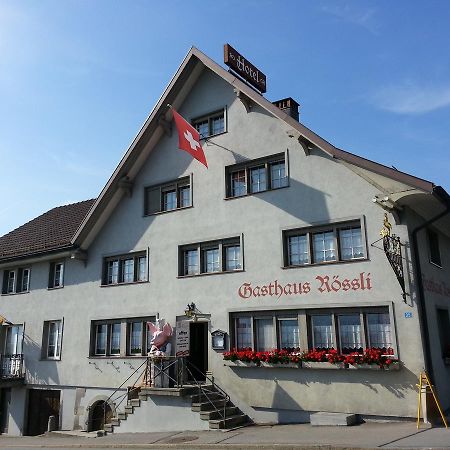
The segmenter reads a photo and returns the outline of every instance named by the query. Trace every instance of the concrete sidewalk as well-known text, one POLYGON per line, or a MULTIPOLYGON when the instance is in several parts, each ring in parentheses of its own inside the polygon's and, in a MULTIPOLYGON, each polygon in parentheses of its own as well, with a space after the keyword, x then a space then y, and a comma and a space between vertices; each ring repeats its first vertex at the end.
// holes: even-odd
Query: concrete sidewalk
POLYGON ((406 448, 411 449, 430 448, 437 449, 450 448, 450 429, 440 428, 424 428, 417 430, 415 423, 367 423, 350 427, 313 427, 308 424, 292 425, 250 426, 230 431, 206 431, 164 432, 121 434, 113 434, 102 437, 95 437, 91 434, 79 432, 74 435, 54 433, 36 437, 16 437, 0 436, 0 448, 143 448, 163 449, 168 448, 193 449, 237 449, 260 448, 290 449, 327 448, 351 449, 364 448, 406 448))

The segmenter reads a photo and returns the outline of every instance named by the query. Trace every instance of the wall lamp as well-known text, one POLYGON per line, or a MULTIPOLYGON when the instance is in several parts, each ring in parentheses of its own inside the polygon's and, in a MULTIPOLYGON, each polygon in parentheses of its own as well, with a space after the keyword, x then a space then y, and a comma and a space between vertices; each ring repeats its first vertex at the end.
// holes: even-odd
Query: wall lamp
POLYGON ((200 318, 204 318, 208 316, 208 315, 201 313, 196 306, 194 302, 191 302, 191 303, 187 305, 185 310, 184 312, 186 316, 186 317, 191 318, 195 321, 197 321, 199 317, 200 318))

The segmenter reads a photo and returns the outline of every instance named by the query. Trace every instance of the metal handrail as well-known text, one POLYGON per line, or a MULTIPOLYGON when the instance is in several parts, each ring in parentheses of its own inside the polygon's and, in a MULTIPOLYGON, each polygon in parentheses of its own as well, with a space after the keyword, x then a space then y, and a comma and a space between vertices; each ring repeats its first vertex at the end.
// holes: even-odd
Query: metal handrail
POLYGON ((146 360, 136 369, 122 382, 120 386, 116 388, 113 392, 104 402, 103 406, 104 424, 106 421, 106 407, 110 402, 113 403, 115 410, 121 405, 123 401, 129 394, 133 390, 137 390, 138 388, 134 386, 142 376, 143 372, 139 373, 138 377, 134 383, 133 382, 133 387, 131 391, 127 390, 124 394, 122 394, 117 397, 112 401, 111 400, 116 393, 121 389, 122 389, 126 382, 142 368, 147 362, 147 357, 146 360), (116 406, 116 401, 121 398, 122 398, 116 406))
POLYGON ((194 376, 192 372, 186 364, 186 369, 199 389, 199 396, 204 395, 208 402, 210 404, 223 420, 226 420, 226 410, 228 403, 230 399, 229 395, 215 383, 214 379, 209 378, 208 376, 199 369, 191 362, 189 362, 189 365, 194 368, 197 372, 201 374, 205 377, 205 381, 209 381, 215 390, 209 390, 197 380, 194 376), (224 401, 223 408, 223 413, 216 406, 213 400, 207 394, 217 393, 221 396, 224 401))

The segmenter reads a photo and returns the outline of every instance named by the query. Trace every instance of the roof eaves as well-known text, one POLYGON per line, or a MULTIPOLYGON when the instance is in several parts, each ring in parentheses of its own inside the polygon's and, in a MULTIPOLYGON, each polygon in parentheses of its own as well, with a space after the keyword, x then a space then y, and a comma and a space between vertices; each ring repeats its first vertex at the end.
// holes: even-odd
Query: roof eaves
POLYGON ((168 84, 154 107, 130 145, 127 151, 119 163, 103 189, 83 221, 80 225, 71 241, 72 245, 78 242, 83 233, 97 214, 99 209, 104 203, 114 185, 122 176, 126 175, 127 162, 135 150, 139 142, 152 123, 156 120, 161 109, 166 107, 168 100, 167 98, 176 82, 188 64, 192 57, 199 51, 192 46, 180 66, 168 84))

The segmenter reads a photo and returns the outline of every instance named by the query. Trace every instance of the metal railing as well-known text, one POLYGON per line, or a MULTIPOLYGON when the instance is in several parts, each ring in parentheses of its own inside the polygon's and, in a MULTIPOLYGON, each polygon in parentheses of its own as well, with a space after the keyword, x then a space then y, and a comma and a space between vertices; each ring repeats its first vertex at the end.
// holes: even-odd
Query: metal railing
POLYGON ((24 362, 23 354, 5 354, 0 356, 0 379, 6 380, 17 379, 24 379, 24 366, 23 362, 24 362))
POLYGON ((205 399, 222 420, 227 418, 227 409, 230 399, 229 395, 215 383, 214 378, 209 376, 201 371, 191 362, 186 363, 186 357, 181 357, 171 356, 155 357, 149 356, 145 360, 133 373, 124 380, 104 402, 103 406, 104 410, 103 419, 106 424, 106 408, 113 406, 116 412, 125 399, 129 399, 135 392, 139 392, 142 387, 167 388, 178 388, 195 386, 198 390, 199 401, 205 399), (122 392, 124 385, 137 373, 139 373, 132 386, 127 388, 126 392, 122 392), (145 366, 144 371, 139 371, 145 366), (137 385, 140 379, 141 383, 137 385), (189 377, 189 381, 185 380, 189 377))
POLYGON ((199 400, 203 397, 213 408, 215 412, 217 412, 221 419, 224 420, 227 418, 227 407, 230 401, 230 398, 228 394, 216 384, 213 377, 210 378, 207 374, 202 372, 190 361, 186 366, 186 371, 190 376, 193 383, 197 386, 199 394, 199 400), (191 366, 194 369, 196 373, 201 374, 201 381, 196 378, 190 369, 191 366), (223 403, 223 407, 219 408, 216 403, 223 403), (211 384, 207 384, 208 381, 211 384), (218 394, 219 398, 216 397, 218 394))

